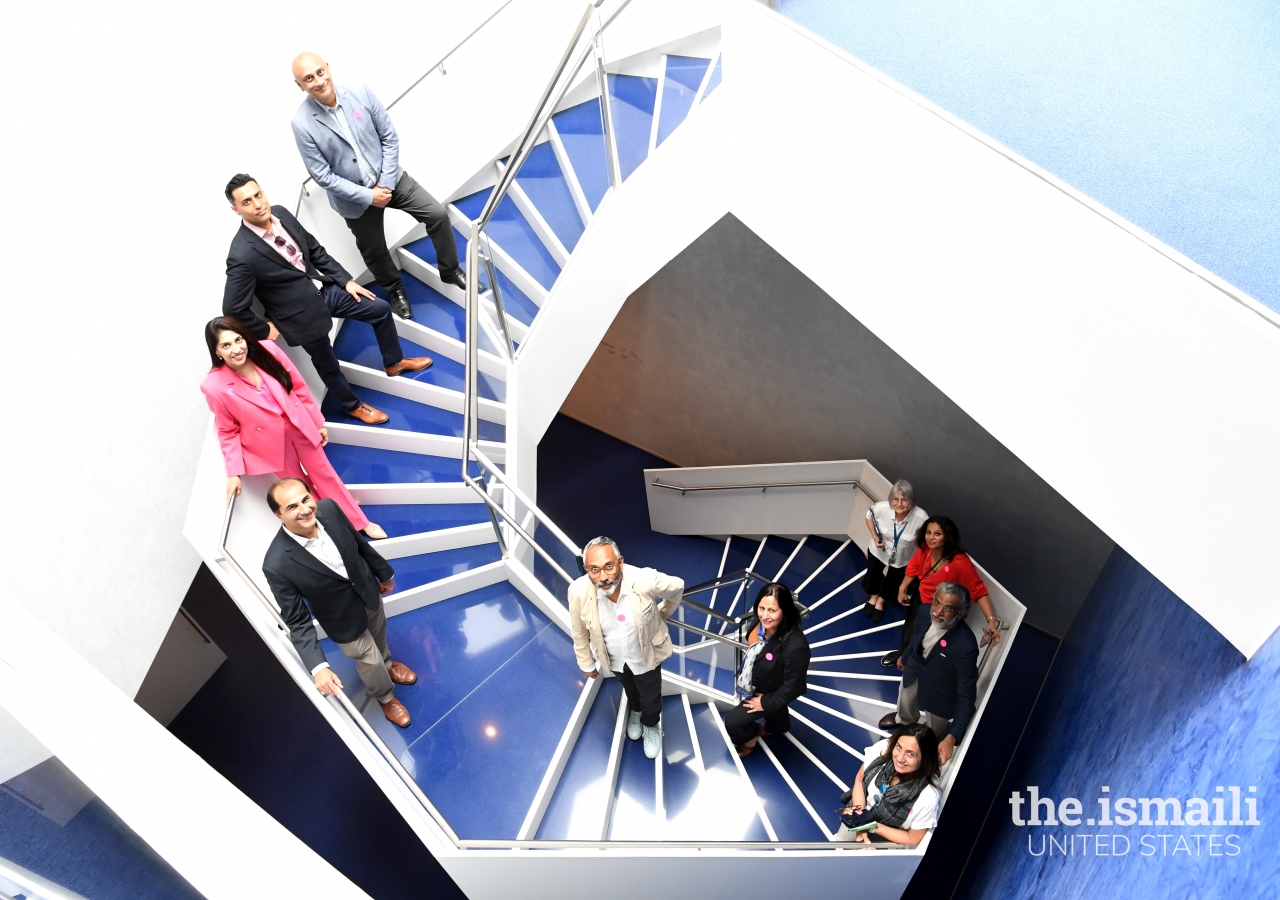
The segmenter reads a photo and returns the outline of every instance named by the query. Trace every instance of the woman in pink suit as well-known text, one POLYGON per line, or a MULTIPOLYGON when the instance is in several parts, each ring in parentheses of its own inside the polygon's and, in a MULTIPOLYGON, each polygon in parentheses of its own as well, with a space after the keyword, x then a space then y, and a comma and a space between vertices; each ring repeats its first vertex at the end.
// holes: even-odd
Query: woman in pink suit
POLYGON ((240 475, 275 474, 279 477, 300 477, 310 485, 315 499, 332 498, 342 509, 355 528, 376 539, 387 537, 378 525, 369 522, 321 450, 329 440, 324 419, 299 372, 281 349, 271 340, 258 341, 236 318, 216 317, 206 325, 205 335, 213 367, 200 387, 214 415, 227 472, 227 502, 241 491, 240 475))

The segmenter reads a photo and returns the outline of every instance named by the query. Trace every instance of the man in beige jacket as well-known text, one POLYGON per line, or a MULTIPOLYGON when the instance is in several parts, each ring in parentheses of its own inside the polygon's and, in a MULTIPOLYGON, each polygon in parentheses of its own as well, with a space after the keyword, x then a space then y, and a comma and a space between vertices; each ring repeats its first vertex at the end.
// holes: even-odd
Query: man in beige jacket
POLYGON ((624 568, 624 560, 613 540, 602 536, 589 541, 584 550, 584 575, 573 582, 568 591, 571 625, 577 662, 587 677, 596 678, 602 665, 620 679, 628 699, 629 711, 627 734, 632 741, 643 737, 646 756, 656 758, 660 750, 661 664, 673 651, 666 620, 680 604, 685 582, 651 568, 624 568))

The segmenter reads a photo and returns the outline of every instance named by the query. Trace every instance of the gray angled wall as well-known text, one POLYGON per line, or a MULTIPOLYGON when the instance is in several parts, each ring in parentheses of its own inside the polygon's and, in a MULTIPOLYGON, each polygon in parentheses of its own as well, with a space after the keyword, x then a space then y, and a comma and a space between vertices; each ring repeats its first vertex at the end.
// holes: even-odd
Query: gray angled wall
POLYGON ((866 458, 890 479, 906 477, 915 485, 920 504, 931 514, 948 514, 958 523, 966 547, 1029 609, 1028 622, 1059 636, 1065 633, 1114 546, 1108 537, 923 376, 731 214, 720 220, 629 298, 563 406, 564 414, 679 465, 691 466, 866 458))

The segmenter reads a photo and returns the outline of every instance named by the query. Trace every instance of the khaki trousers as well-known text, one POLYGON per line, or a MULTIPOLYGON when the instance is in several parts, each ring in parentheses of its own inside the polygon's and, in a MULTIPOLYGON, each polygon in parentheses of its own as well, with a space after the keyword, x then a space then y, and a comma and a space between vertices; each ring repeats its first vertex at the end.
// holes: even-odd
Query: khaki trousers
POLYGON ((389 674, 391 655, 386 642, 386 619, 383 605, 380 598, 377 611, 367 610, 368 629, 354 641, 338 644, 345 655, 356 662, 358 672, 372 697, 380 703, 389 702, 394 696, 394 685, 389 674))
MULTIPOLYGON (((921 714, 918 705, 918 691, 919 683, 918 679, 909 686, 905 685, 900 686, 897 710, 897 720, 899 724, 913 724, 919 722, 921 714)), ((935 734, 939 740, 943 739, 950 729, 951 721, 931 713, 924 711, 924 722, 935 734)))

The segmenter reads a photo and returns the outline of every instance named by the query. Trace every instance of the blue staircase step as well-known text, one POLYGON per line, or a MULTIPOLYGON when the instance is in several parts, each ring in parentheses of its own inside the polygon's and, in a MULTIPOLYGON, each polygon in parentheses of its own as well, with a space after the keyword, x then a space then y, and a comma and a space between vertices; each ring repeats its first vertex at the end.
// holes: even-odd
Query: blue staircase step
MULTIPOLYGON (((404 248, 421 260, 438 269, 438 257, 435 250, 434 245, 429 237, 424 237, 405 245, 404 248)), ((465 271, 466 263, 466 245, 467 237, 455 227, 454 235, 460 263, 465 271)))
MULTIPOLYGON (((549 291, 560 274, 560 268, 541 240, 510 197, 506 196, 499 203, 487 227, 487 234, 532 277, 549 291)), ((466 215, 473 219, 477 219, 494 188, 490 187, 458 200, 455 205, 466 215)))
POLYGON ((598 97, 555 113, 553 120, 580 186, 592 211, 596 210, 610 185, 600 101, 598 97))
POLYGON ((758 748, 742 761, 756 792, 763 804, 765 813, 780 841, 825 841, 830 837, 819 828, 763 749, 758 748))
MULTIPOLYGON (((432 366, 422 371, 398 376, 460 392, 465 389, 465 367, 460 363, 436 353, 402 337, 399 342, 404 355, 409 357, 430 356, 433 360, 432 366)), ((340 360, 379 370, 383 368, 382 356, 371 328, 362 323, 345 323, 338 333, 334 346, 335 353, 340 360)), ((482 372, 477 378, 480 397, 504 403, 506 388, 503 382, 482 372)))
POLYGON ((659 146, 687 116, 711 60, 705 58, 677 56, 672 55, 667 57, 660 117, 656 141, 659 146))
MULTIPOLYGON (((847 785, 852 784, 862 764, 861 760, 842 749, 793 716, 791 734, 811 752, 830 770, 847 785)), ((863 753, 869 742, 860 746, 853 746, 859 753, 863 753)), ((797 708, 797 710, 808 717, 806 712, 797 708)))
POLYGON ((715 67, 709 79, 700 102, 705 102, 706 98, 719 86, 722 80, 722 56, 718 56, 715 62, 715 67))
POLYGON ((491 522, 484 503, 456 504, 362 504, 361 509, 370 520, 379 524, 390 538, 456 527, 491 522))
POLYGON ((696 795, 679 817, 669 819, 668 835, 672 839, 705 840, 768 841, 768 836, 757 814, 754 795, 739 774, 734 760, 717 723, 720 714, 708 704, 694 703, 693 708, 695 727, 703 757, 705 770, 696 795))
POLYGON ((495 267, 495 272, 504 310, 507 315, 516 319, 527 326, 531 326, 539 311, 539 307, 522 292, 516 286, 503 271, 495 267))
POLYGON ((663 664, 663 669, 690 679, 695 682, 731 694, 734 675, 730 670, 718 666, 713 673, 708 663, 694 659, 687 659, 678 654, 673 653, 663 664))
POLYGON ((656 101, 657 79, 628 75, 608 74, 612 118, 617 136, 617 148, 622 180, 628 178, 647 156, 654 109, 656 101))
POLYGON ((839 804, 840 788, 812 761, 784 735, 773 735, 764 740, 793 781, 825 824, 828 834, 834 833, 841 824, 835 809, 839 804))
POLYGON ((685 814, 693 800, 701 780, 701 774, 694 751, 694 745, 681 695, 664 697, 662 718, 663 740, 663 795, 666 818, 677 821, 685 814))
POLYGON ((536 834, 538 840, 600 840, 607 797, 604 783, 622 692, 621 683, 615 678, 607 678, 602 682, 536 834))
MULTIPOLYGON (((347 484, 370 484, 424 482, 461 482, 461 460, 331 442, 324 449, 337 474, 347 484)), ((478 464, 472 463, 472 477, 479 476, 478 464)))
POLYGON ((467 547, 397 558, 389 561, 395 572, 395 591, 400 592, 501 560, 501 550, 495 542, 467 547))
MULTIPOLYGON (((858 752, 862 752, 867 747, 881 739, 880 735, 868 729, 853 724, 807 703, 797 703, 792 706, 793 711, 798 712, 811 722, 828 732, 858 752)), ((844 713, 847 707, 842 707, 840 698, 828 696, 814 695, 815 701, 844 713), (835 703, 827 703, 832 699, 835 703)))
MULTIPOLYGON (((407 747, 410 771, 451 826, 464 839, 515 839, 580 693, 583 678, 574 661, 571 639, 557 627, 549 624, 407 747)), ((474 623, 467 637, 480 646, 490 639, 491 628, 520 627, 520 623, 500 620, 474 623)))
MULTIPOLYGON (((461 437, 463 433, 463 416, 443 409, 361 386, 359 393, 361 400, 389 415, 388 421, 382 425, 370 427, 404 430, 427 434, 435 434, 461 437)), ((348 424, 355 423, 332 396, 327 396, 322 404, 322 411, 327 421, 348 424)), ((505 426, 481 419, 478 428, 480 439, 505 442, 505 426)))
POLYGON ((646 756, 643 749, 643 739, 633 741, 624 736, 615 798, 608 836, 610 840, 655 840, 661 838, 663 822, 658 816, 656 805, 655 778, 656 762, 646 756))
POLYGON ((572 252, 585 229, 553 147, 548 140, 533 148, 517 176, 516 181, 538 210, 565 248, 572 252))

